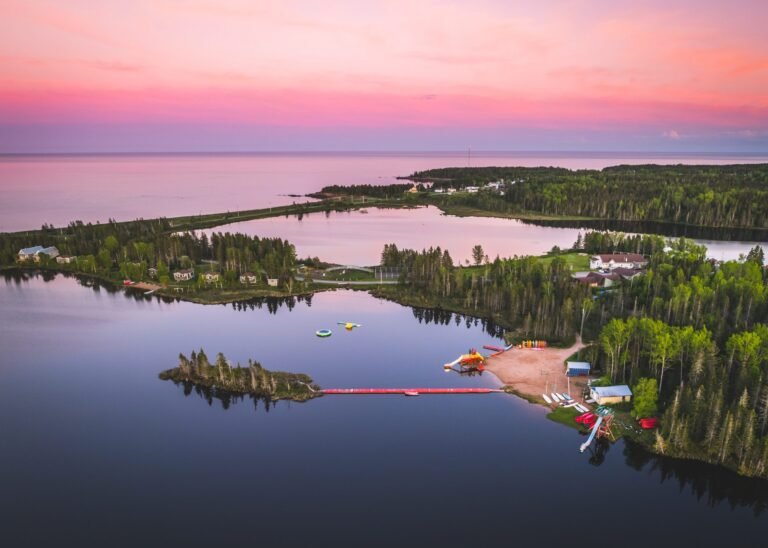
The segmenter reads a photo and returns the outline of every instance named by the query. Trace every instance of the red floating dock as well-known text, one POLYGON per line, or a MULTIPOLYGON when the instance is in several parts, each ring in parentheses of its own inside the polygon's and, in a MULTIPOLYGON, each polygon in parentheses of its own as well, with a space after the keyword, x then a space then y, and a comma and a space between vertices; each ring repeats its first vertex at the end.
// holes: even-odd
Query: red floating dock
POLYGON ((332 395, 343 394, 405 394, 405 392, 423 394, 481 394, 502 392, 502 390, 486 388, 339 388, 337 389, 330 389, 320 390, 324 394, 332 395))

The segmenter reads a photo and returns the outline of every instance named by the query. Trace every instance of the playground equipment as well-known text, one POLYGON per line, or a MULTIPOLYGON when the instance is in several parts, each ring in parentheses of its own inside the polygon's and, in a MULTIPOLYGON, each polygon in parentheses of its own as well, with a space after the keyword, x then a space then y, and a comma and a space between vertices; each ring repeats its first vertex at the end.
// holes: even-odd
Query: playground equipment
POLYGON ((326 338, 331 336, 332 335, 332 331, 328 329, 321 329, 317 331, 316 332, 316 336, 323 338, 326 338))
POLYGON ((345 329, 350 331, 354 328, 361 327, 361 324, 359 324, 352 322, 337 322, 338 325, 342 325, 346 328, 345 329))
POLYGON ((588 438, 580 447, 580 452, 584 452, 591 444, 595 437, 610 437, 611 439, 615 439, 611 429, 614 416, 613 410, 607 407, 599 406, 594 413, 596 418, 594 422, 591 426, 591 432, 588 438))
POLYGON ((467 354, 463 354, 452 362, 447 363, 443 366, 446 370, 454 367, 458 364, 461 368, 468 369, 484 370, 485 358, 484 356, 478 353, 476 349, 472 348, 467 354))

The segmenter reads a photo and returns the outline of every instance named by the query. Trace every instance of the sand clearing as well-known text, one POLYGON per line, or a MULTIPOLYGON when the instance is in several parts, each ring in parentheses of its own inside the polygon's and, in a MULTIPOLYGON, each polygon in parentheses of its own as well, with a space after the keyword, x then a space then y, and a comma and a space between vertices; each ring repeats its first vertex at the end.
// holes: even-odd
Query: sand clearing
MULTIPOLYGON (((549 347, 544 349, 511 349, 497 356, 488 358, 486 365, 486 370, 491 372, 504 383, 520 393, 543 402, 541 395, 545 392, 545 386, 548 385, 548 392, 556 391, 563 392, 567 391, 568 381, 565 372, 564 361, 578 350, 586 346, 578 337, 576 342, 572 347, 565 349, 553 348, 549 347)), ((576 391, 576 385, 582 386, 585 382, 585 377, 571 379, 571 395, 575 397, 580 396, 581 388, 576 391)))

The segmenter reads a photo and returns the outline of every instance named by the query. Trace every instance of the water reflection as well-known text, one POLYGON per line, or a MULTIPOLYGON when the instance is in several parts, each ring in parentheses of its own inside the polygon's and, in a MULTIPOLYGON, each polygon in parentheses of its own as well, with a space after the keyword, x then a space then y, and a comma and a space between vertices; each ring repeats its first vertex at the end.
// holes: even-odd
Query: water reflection
POLYGON ((493 337, 502 338, 505 332, 504 328, 487 319, 479 318, 452 312, 441 309, 411 307, 413 315, 420 323, 428 324, 449 325, 453 323, 457 326, 463 325, 468 328, 473 327, 482 327, 483 331, 493 337))
POLYGON ((658 477, 660 483, 676 481, 681 492, 687 489, 700 501, 706 501, 709 507, 714 507, 725 501, 733 508, 738 506, 751 508, 756 517, 764 513, 768 507, 768 481, 740 476, 727 469, 702 462, 677 459, 661 456, 648 452, 642 446, 627 440, 624 445, 624 454, 627 466, 639 471, 646 471, 649 476, 658 477))
POLYGON ((187 381, 172 381, 174 385, 182 387, 184 396, 188 397, 192 395, 196 395, 207 402, 211 407, 216 399, 220 404, 223 410, 228 410, 234 404, 241 403, 250 400, 253 404, 254 410, 258 411, 260 401, 265 411, 268 412, 277 405, 279 400, 274 400, 267 398, 262 398, 247 394, 237 393, 212 387, 203 387, 187 381))

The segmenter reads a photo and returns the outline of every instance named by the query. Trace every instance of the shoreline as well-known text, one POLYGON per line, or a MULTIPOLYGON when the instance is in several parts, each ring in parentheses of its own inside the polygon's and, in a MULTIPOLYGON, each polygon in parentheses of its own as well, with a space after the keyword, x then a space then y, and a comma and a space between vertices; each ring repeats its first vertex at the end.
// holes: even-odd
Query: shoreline
MULTIPOLYGON (((551 406, 544 401, 541 394, 556 391, 561 392, 567 390, 564 366, 565 360, 576 352, 588 346, 577 336, 575 343, 567 348, 548 347, 541 349, 522 349, 512 348, 502 353, 491 356, 487 359, 485 369, 493 374, 511 393, 518 394, 529 402, 539 404, 551 410, 551 406)), ((571 384, 575 387, 583 383, 574 380, 571 384)))

